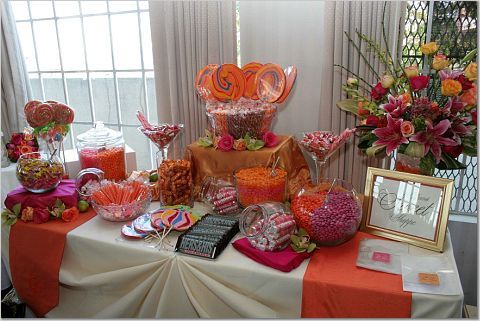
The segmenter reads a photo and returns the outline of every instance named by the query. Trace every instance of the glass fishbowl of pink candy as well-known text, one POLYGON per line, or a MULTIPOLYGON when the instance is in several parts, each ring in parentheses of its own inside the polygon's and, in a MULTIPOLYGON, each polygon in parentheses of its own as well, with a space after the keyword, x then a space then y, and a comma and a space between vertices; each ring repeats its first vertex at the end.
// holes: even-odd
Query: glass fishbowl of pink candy
POLYGON ((62 179, 65 173, 64 166, 59 157, 43 152, 33 152, 21 155, 17 163, 16 172, 16 176, 20 184, 27 190, 34 193, 42 193, 50 191, 56 188, 62 179))
POLYGON ((362 218, 362 206, 359 197, 351 184, 343 180, 335 178, 336 179, 320 179, 317 184, 308 183, 298 191, 292 199, 291 204, 291 211, 299 227, 304 228, 312 240, 318 245, 323 245, 330 246, 342 244, 350 239, 356 234, 362 218))

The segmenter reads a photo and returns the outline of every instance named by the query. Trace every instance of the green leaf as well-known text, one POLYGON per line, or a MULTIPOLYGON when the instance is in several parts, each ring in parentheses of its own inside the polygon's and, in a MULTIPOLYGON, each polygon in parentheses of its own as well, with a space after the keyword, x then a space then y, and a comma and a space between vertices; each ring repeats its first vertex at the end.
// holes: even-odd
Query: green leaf
POLYGON ((12 207, 13 214, 14 213, 17 217, 20 213, 21 209, 21 203, 18 203, 16 204, 12 207))
POLYGON ((452 170, 465 169, 466 165, 460 162, 456 159, 445 153, 442 153, 441 160, 436 166, 438 169, 443 170, 452 170))
POLYGON ((357 101, 356 101, 352 99, 347 99, 339 101, 336 103, 337 107, 344 111, 352 113, 358 116, 359 116, 358 112, 358 108, 357 101))
POLYGON ((290 238, 292 242, 296 245, 300 244, 299 243, 299 237, 296 235, 291 235, 290 238))
POLYGON ((16 223, 17 222, 17 218, 15 217, 16 218, 11 218, 6 221, 6 223, 9 227, 10 226, 16 223))
POLYGON ((477 148, 475 148, 471 146, 464 144, 463 143, 464 151, 463 149, 463 154, 473 157, 477 157, 477 148))
POLYGON ((213 145, 213 140, 210 139, 206 137, 200 137, 198 141, 198 144, 203 147, 209 147, 213 145))
POLYGON ((316 245, 316 244, 312 242, 313 243, 310 243, 307 249, 307 253, 311 253, 314 249, 315 251, 316 245))
POLYGON ((305 229, 301 228, 300 228, 297 234, 299 237, 306 236, 308 236, 308 234, 305 229))
POLYGON ((432 175, 435 167, 436 165, 436 161, 432 153, 430 152, 428 152, 420 161, 420 169, 422 173, 423 174, 428 175, 432 175))
POLYGON ((54 208, 55 207, 59 208, 60 206, 64 205, 62 201, 58 198, 57 198, 54 204, 54 208))
POLYGON ((250 143, 251 138, 249 134, 250 133, 246 133, 244 137, 245 144, 248 146, 250 143))
POLYGON ((367 156, 374 156, 380 152, 381 150, 385 148, 385 146, 377 145, 378 146, 374 146, 367 148, 366 152, 367 156))
POLYGON ((465 57, 461 60, 460 64, 463 65, 472 61, 476 56, 477 52, 477 48, 474 49, 464 56, 465 57))

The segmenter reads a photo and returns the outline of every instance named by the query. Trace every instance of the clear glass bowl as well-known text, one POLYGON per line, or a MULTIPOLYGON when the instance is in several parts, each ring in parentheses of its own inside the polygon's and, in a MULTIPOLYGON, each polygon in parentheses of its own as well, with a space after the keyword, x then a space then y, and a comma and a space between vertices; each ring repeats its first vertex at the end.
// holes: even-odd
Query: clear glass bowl
POLYGON ((31 153, 27 153, 20 156, 17 163, 16 172, 16 176, 20 184, 27 190, 34 193, 42 193, 50 191, 56 188, 62 179, 65 173, 64 166, 59 157, 55 156, 51 156, 47 153, 43 152, 35 152, 31 153))
POLYGON ((145 213, 150 205, 151 201, 151 193, 149 193, 146 199, 142 201, 132 203, 123 205, 100 205, 93 200, 92 199, 91 204, 96 213, 106 220, 118 222, 132 220, 145 213))
POLYGON ((361 203, 356 193, 351 184, 340 179, 322 179, 316 184, 308 183, 298 191, 292 199, 291 204, 291 211, 298 225, 306 230, 312 240, 319 245, 337 245, 345 242, 352 238, 356 233, 360 224, 362 216, 362 208, 361 203))

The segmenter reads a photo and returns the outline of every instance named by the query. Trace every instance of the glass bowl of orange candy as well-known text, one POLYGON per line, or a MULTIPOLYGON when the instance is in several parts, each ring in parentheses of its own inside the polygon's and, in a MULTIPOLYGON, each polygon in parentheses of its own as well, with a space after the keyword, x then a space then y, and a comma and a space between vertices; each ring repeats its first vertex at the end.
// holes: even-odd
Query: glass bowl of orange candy
POLYGON ((238 201, 242 207, 246 207, 250 205, 269 201, 286 202, 287 171, 279 167, 275 168, 275 171, 272 175, 272 167, 256 166, 238 169, 234 173, 234 178, 238 201))

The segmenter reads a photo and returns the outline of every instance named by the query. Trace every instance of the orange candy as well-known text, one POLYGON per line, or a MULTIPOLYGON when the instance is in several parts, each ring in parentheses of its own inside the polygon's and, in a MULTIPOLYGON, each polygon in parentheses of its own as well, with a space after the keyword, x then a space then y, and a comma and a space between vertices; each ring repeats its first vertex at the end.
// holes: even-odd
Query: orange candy
POLYGON ((258 96, 256 92, 257 90, 255 80, 255 76, 257 72, 263 65, 263 64, 255 62, 250 62, 242 67, 242 70, 245 76, 246 81, 246 85, 243 97, 255 100, 258 100, 258 96))
POLYGON ((279 99, 283 92, 285 88, 286 80, 285 74, 283 70, 278 64, 268 63, 258 70, 255 77, 255 81, 257 89, 257 94, 259 98, 263 101, 271 102, 272 103, 279 99))
POLYGON ((220 101, 238 100, 243 96, 245 88, 246 81, 242 70, 235 65, 231 64, 223 64, 223 65, 216 67, 214 71, 211 73, 210 80, 210 88, 213 95, 220 101))
POLYGON ((201 69, 198 73, 195 79, 195 88, 197 92, 202 99, 207 101, 214 100, 215 98, 212 93, 210 88, 209 87, 209 77, 210 79, 212 73, 218 65, 216 64, 208 64, 208 65, 201 69))

